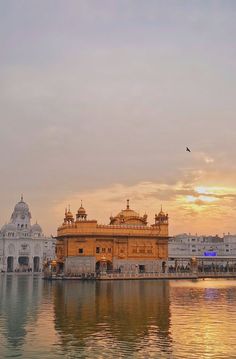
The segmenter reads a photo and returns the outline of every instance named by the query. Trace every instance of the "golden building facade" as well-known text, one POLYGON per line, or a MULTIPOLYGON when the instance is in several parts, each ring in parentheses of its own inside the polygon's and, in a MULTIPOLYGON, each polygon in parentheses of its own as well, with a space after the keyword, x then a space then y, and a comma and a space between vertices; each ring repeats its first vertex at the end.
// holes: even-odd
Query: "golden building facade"
POLYGON ((163 271, 168 257, 168 215, 161 210, 155 217, 153 224, 148 225, 146 213, 142 216, 130 208, 129 201, 127 199, 127 205, 125 209, 120 212, 114 217, 110 217, 110 224, 105 225, 98 224, 97 220, 88 220, 86 212, 82 205, 78 210, 75 219, 71 211, 66 210, 63 224, 58 228, 57 237, 56 250, 57 262, 59 270, 67 275, 76 275, 84 273, 92 273, 110 270, 122 272, 159 272, 163 271))

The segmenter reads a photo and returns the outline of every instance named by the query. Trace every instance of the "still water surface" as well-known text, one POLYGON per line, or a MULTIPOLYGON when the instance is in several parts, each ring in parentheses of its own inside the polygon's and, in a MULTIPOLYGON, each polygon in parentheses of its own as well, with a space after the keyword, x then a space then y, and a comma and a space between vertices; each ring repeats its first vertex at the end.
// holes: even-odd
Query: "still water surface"
POLYGON ((0 358, 46 359, 51 358, 167 358, 236 358, 236 280, 163 281, 119 281, 115 282, 43 281, 40 277, 13 275, 0 275, 0 358))

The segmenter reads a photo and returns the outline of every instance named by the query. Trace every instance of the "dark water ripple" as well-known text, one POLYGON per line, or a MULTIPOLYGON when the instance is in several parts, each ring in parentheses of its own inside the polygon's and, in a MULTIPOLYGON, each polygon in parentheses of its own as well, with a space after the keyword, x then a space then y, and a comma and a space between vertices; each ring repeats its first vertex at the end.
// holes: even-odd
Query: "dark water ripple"
POLYGON ((236 280, 175 281, 144 281, 90 282, 66 282, 62 281, 50 282, 43 281, 40 277, 13 275, 0 275, 0 341, 1 347, 0 358, 22 358, 26 359, 43 358, 135 358, 139 359, 154 358, 193 359, 198 358, 215 359, 236 358, 236 333, 235 329, 236 317, 236 280))

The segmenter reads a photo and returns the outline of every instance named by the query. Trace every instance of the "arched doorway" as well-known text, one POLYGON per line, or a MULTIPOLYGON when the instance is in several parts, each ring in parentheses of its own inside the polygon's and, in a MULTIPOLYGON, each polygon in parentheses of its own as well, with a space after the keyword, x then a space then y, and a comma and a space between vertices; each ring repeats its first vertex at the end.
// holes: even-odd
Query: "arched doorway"
POLYGON ((8 258, 7 256, 7 272, 13 272, 13 268, 14 260, 13 256, 9 256, 8 258))
POLYGON ((22 256, 18 258, 19 267, 20 271, 26 272, 27 270, 28 272, 29 266, 29 257, 25 256, 22 256))
POLYGON ((101 261, 96 262, 96 272, 105 272, 112 271, 113 267, 112 262, 107 260, 103 261, 104 260, 99 260, 101 261))
POLYGON ((37 255, 35 258, 34 256, 33 263, 33 271, 35 272, 39 272, 39 269, 40 259, 37 255))

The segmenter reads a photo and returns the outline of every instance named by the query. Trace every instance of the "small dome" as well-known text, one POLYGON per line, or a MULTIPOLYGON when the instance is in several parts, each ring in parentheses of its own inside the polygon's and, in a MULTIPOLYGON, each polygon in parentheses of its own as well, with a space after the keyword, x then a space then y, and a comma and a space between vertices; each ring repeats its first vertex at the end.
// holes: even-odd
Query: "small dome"
POLYGON ((86 209, 85 211, 84 207, 81 206, 78 210, 77 213, 80 214, 86 214, 86 209))
POLYGON ((70 211, 70 207, 69 205, 69 209, 68 212, 66 208, 65 213, 64 223, 69 222, 69 223, 74 222, 74 218, 72 212, 70 211))
POLYGON ((159 213, 157 214, 159 215, 155 214, 155 225, 166 224, 168 224, 168 214, 164 213, 162 209, 162 206, 161 209, 159 213))
POLYGON ((42 229, 40 225, 37 223, 35 223, 31 228, 32 232, 42 233, 42 229))
POLYGON ((81 201, 81 205, 77 212, 76 216, 76 220, 79 221, 85 221, 87 220, 87 216, 85 208, 83 206, 82 199, 81 201))
POLYGON ((86 211, 84 207, 83 208, 83 203, 81 199, 81 205, 77 212, 78 215, 82 215, 86 214, 86 211))
POLYGON ((158 217, 164 217, 168 216, 163 210, 161 205, 161 209, 157 216, 158 217))
POLYGON ((6 224, 2 227, 1 232, 4 233, 8 232, 9 231, 16 231, 17 229, 16 225, 13 223, 9 223, 7 224, 6 224))
POLYGON ((73 215, 71 211, 69 210, 67 213, 67 219, 69 219, 73 218, 73 215))

